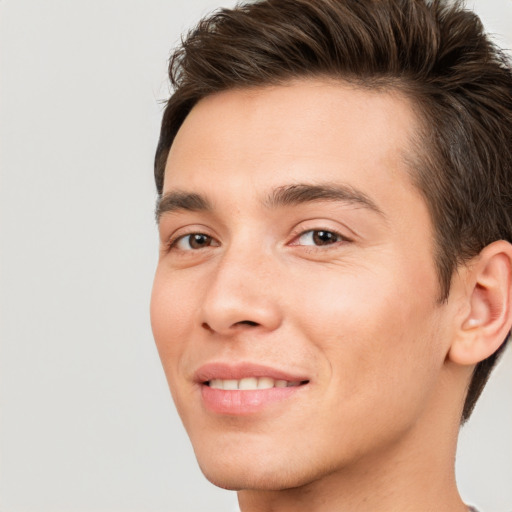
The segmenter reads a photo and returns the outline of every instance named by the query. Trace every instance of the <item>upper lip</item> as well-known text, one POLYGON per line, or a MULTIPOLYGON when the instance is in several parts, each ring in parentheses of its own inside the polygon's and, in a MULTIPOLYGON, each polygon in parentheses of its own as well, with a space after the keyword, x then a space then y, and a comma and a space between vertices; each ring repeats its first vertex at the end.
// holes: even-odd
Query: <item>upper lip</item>
POLYGON ((283 380, 293 382, 298 382, 309 381, 308 377, 302 374, 294 373, 287 371, 260 364, 247 362, 237 363, 212 362, 203 365, 194 373, 194 380, 199 383, 207 382, 213 379, 229 380, 228 379, 238 380, 249 377, 267 377, 276 380, 283 380))

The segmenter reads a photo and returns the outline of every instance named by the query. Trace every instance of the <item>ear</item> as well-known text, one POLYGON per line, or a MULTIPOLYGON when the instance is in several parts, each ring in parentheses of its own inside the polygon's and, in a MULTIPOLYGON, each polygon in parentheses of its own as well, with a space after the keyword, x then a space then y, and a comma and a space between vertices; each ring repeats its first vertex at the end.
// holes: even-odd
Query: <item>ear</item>
POLYGON ((448 353, 448 358, 455 363, 462 365, 474 365, 492 355, 502 344, 510 331, 512 324, 512 245, 505 241, 500 240, 485 247, 481 252, 468 266, 465 275, 467 288, 465 313, 457 328, 457 334, 454 338, 448 353))

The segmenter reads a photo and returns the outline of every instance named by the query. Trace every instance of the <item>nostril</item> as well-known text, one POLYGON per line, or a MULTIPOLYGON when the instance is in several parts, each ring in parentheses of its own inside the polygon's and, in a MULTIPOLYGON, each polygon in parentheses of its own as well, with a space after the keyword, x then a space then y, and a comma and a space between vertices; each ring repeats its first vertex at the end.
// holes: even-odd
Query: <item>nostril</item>
MULTIPOLYGON (((259 323, 254 321, 245 320, 243 321, 236 322, 228 327, 231 329, 241 326, 243 326, 256 327, 260 325, 259 323)), ((203 322, 201 325, 202 328, 211 333, 218 332, 206 322, 203 322)))
POLYGON ((201 325, 203 328, 210 332, 213 332, 213 329, 205 322, 204 321, 201 325))

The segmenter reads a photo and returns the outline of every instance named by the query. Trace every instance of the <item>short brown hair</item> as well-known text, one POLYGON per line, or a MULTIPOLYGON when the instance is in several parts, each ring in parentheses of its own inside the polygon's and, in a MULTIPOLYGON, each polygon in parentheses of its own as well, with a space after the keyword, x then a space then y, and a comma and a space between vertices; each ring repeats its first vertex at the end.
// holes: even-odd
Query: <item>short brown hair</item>
MULTIPOLYGON (((417 162, 411 162, 411 177, 427 202, 435 230, 435 256, 442 301, 448 297, 452 275, 457 266, 477 255, 485 246, 496 240, 512 241, 512 74, 510 61, 488 38, 478 17, 466 9, 461 1, 425 0, 262 0, 219 11, 204 19, 188 35, 170 59, 169 76, 175 91, 166 104, 155 160, 155 177, 158 194, 162 193, 166 160, 175 136, 188 113, 201 98, 217 92, 237 88, 281 84, 297 78, 328 77, 350 82, 366 88, 384 88, 403 91, 414 103, 423 128, 418 135, 417 162)), ((463 409, 462 422, 468 419, 498 357, 507 343, 508 335, 499 350, 476 366, 463 409)))

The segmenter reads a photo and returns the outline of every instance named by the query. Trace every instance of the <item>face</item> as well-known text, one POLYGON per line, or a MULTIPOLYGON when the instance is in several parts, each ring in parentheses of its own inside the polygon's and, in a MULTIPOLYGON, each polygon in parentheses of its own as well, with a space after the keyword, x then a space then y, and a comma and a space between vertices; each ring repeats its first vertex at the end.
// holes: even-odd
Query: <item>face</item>
POLYGON ((363 461, 374 461, 413 433, 430 409, 446 352, 446 306, 437 303, 439 288, 433 258, 432 229, 426 205, 411 182, 404 159, 417 122, 407 100, 391 93, 368 91, 320 80, 295 82, 285 86, 229 91, 205 98, 195 106, 180 129, 167 159, 159 225, 161 247, 152 296, 151 315, 154 336, 173 397, 205 476, 218 485, 233 489, 281 489, 303 485, 363 461))

